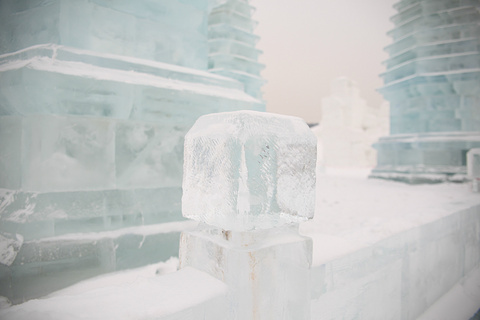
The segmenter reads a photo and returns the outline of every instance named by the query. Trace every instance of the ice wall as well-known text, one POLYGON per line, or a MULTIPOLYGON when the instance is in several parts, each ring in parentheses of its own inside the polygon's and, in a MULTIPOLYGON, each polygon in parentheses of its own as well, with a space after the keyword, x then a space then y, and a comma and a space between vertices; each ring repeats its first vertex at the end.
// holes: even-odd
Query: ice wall
POLYGON ((354 81, 345 77, 341 77, 332 81, 331 90, 331 96, 322 99, 321 112, 322 119, 319 127, 314 129, 321 145, 322 153, 321 163, 325 166, 332 167, 345 166, 368 167, 374 166, 376 162, 376 152, 371 146, 379 137, 388 133, 388 104, 384 104, 377 108, 370 107, 366 104, 365 100, 360 97, 359 89, 354 81))
POLYGON ((0 234, 12 239, 19 235, 25 240, 11 266, 0 265, 0 293, 18 302, 61 287, 88 276, 155 262, 177 254, 179 231, 186 227, 180 212, 184 135, 199 116, 209 113, 247 109, 265 111, 263 102, 246 93, 244 85, 237 80, 207 72, 208 25, 208 0, 148 1, 83 1, 19 2, 2 0, 0 12, 0 142, 0 234), (55 273, 59 275, 57 281, 46 275, 55 273), (43 256, 46 251, 52 252, 47 259, 43 256))
POLYGON ((376 147, 379 153, 379 164, 373 172, 373 176, 389 178, 395 177, 409 181, 428 181, 461 180, 465 179, 465 155, 468 149, 479 146, 480 111, 480 59, 478 22, 480 21, 479 4, 476 0, 455 1, 449 0, 423 0, 407 1, 399 1, 395 6, 398 13, 391 18, 396 27, 387 33, 392 37, 393 43, 385 48, 390 57, 384 62, 387 69, 382 75, 385 85, 380 91, 390 103, 391 108, 390 119, 391 134, 398 137, 395 141, 381 138, 376 147), (418 138, 422 140, 424 135, 434 136, 437 132, 437 143, 427 148, 410 142, 418 138), (465 133, 464 137, 451 136, 452 131, 465 133), (457 139, 455 143, 450 141, 457 139))

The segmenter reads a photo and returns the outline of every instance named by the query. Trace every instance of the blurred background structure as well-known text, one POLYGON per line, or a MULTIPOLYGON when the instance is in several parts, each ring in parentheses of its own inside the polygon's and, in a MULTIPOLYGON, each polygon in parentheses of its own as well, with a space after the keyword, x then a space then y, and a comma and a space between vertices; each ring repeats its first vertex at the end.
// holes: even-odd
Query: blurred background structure
POLYGON ((392 17, 395 27, 388 33, 393 39, 393 43, 386 48, 390 58, 386 62, 387 69, 382 75, 385 84, 380 91, 390 103, 390 136, 382 137, 375 146, 378 151, 378 162, 370 177, 391 179, 417 183, 421 182, 462 181, 466 180, 466 155, 469 149, 480 147, 480 21, 479 2, 475 0, 456 1, 404 0, 394 5, 398 13, 392 17))

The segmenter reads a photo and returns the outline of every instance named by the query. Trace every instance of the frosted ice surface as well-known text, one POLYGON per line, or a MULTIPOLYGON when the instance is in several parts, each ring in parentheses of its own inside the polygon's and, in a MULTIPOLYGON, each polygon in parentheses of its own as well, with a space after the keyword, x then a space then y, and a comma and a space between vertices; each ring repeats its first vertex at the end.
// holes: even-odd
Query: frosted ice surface
POLYGON ((313 217, 314 210, 315 190, 316 138, 304 121, 299 118, 251 111, 239 111, 206 115, 199 118, 185 138, 185 149, 182 208, 183 216, 228 230, 236 230, 240 231, 269 228, 293 222, 299 222, 313 217))

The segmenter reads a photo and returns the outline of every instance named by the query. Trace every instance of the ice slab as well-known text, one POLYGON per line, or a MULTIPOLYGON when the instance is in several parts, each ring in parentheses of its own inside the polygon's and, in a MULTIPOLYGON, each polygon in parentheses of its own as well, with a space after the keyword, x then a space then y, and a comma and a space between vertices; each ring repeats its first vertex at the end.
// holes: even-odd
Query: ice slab
POLYGON ((183 216, 228 230, 236 230, 240 231, 271 228, 289 223, 304 221, 313 217, 314 210, 315 192, 316 138, 303 120, 293 117, 250 111, 238 111, 201 116, 185 137, 185 149, 182 208, 183 216))

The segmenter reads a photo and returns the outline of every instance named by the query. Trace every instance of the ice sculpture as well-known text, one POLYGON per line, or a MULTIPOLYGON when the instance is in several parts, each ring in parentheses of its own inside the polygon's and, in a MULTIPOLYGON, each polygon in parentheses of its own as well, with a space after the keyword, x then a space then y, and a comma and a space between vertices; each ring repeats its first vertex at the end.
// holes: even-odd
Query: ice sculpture
POLYGON ((227 230, 245 231, 257 228, 269 228, 291 222, 299 222, 313 217, 316 152, 316 139, 302 119, 255 112, 240 111, 207 115, 200 117, 185 138, 185 153, 182 210, 183 216, 208 223, 215 221, 215 225, 227 230))
POLYGON ((371 146, 379 137, 388 133, 388 106, 384 104, 377 108, 370 107, 366 103, 360 96, 358 87, 354 81, 345 77, 339 77, 332 82, 331 91, 331 96, 322 99, 322 104, 321 111, 322 119, 319 128, 314 129, 318 136, 319 142, 322 146, 322 164, 328 167, 349 166, 371 167, 375 165, 376 156, 375 151, 371 146))
POLYGON ((208 0, 128 1, 81 0, 71 1, 52 0, 48 2, 0 0, 0 150, 0 232, 23 235, 24 243, 10 266, 0 265, 0 295, 8 296, 15 302, 37 296, 95 274, 156 262, 177 254, 181 215, 183 151, 184 136, 199 116, 210 113, 239 110, 265 110, 264 103, 246 92, 244 84, 237 80, 208 72, 209 26, 210 4, 208 0))
POLYGON ((466 153, 470 148, 480 147, 480 57, 478 25, 480 18, 477 0, 456 1, 452 0, 433 1, 431 0, 399 1, 395 6, 398 13, 391 18, 396 27, 388 33, 393 39, 393 43, 385 48, 391 57, 385 63, 387 70, 382 75, 385 85, 380 91, 390 103, 391 111, 390 119, 391 135, 380 139, 375 147, 378 151, 378 164, 372 173, 372 177, 396 179, 413 182, 432 182, 449 180, 462 181, 466 178, 466 153))
POLYGON ((241 111, 202 116, 187 134, 185 144, 184 190, 182 211, 185 216, 202 222, 196 231, 182 233, 180 247, 180 267, 192 266, 225 282, 228 286, 228 312, 225 319, 309 319, 310 309, 310 270, 312 255, 312 240, 298 234, 298 223, 314 216, 316 139, 305 123, 298 118, 247 111, 241 111))

